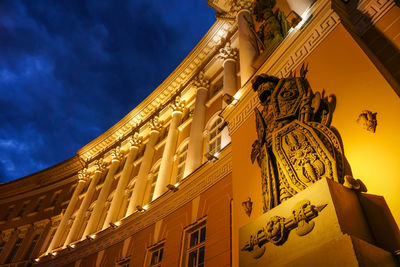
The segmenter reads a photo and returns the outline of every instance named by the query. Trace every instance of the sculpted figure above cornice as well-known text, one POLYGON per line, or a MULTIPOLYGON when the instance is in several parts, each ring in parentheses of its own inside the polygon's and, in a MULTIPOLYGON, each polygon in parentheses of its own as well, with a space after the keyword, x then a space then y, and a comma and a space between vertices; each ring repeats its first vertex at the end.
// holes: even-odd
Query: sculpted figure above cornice
POLYGON ((225 46, 219 50, 219 54, 217 56, 218 59, 222 59, 224 61, 228 59, 230 59, 237 60, 238 56, 238 49, 234 48, 231 47, 231 44, 228 40, 225 44, 225 46))
POLYGON ((239 12, 241 10, 247 10, 252 11, 253 7, 253 0, 235 0, 233 3, 231 11, 235 12, 239 12))
POLYGON ((120 148, 118 145, 117 147, 111 150, 111 154, 113 162, 114 161, 119 161, 123 158, 123 154, 121 153, 120 148))
POLYGON ((131 147, 139 147, 141 144, 143 140, 143 138, 144 137, 140 136, 138 132, 135 132, 134 135, 130 136, 129 138, 129 142, 131 147))
POLYGON ((101 159, 96 160, 94 164, 95 168, 95 171, 98 172, 103 172, 105 170, 106 166, 104 162, 103 163, 103 158, 99 158, 101 159))
POLYGON ((150 124, 151 131, 160 131, 162 127, 162 123, 163 124, 161 120, 160 121, 158 116, 154 116, 154 118, 150 120, 149 124, 150 124))
POLYGON ((84 168, 78 172, 78 178, 79 182, 87 182, 89 178, 89 174, 87 168, 84 168))
POLYGON ((176 100, 171 104, 171 109, 172 107, 173 112, 183 112, 185 108, 185 101, 181 100, 180 96, 178 96, 174 99, 176 100))
POLYGON ((197 87, 198 88, 204 88, 209 89, 210 85, 210 81, 209 80, 205 78, 204 71, 200 71, 198 75, 194 78, 193 83, 193 85, 197 87))

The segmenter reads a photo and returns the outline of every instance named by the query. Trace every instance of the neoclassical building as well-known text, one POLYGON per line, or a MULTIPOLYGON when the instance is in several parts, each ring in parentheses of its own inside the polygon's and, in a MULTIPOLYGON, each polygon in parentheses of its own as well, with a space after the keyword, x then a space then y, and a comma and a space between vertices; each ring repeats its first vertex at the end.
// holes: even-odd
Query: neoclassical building
POLYGON ((47 169, 12 182, 0 185, 0 266, 264 266, 269 263, 274 266, 316 266, 394 266, 400 250, 400 236, 397 225, 400 221, 400 125, 398 116, 400 108, 400 8, 395 0, 285 0, 269 1, 233 0, 210 0, 206 3, 216 11, 216 21, 183 62, 141 103, 111 128, 79 150, 74 157, 47 169), (281 131, 292 126, 303 133, 287 134, 281 131), (292 201, 304 204, 291 213, 292 201), (258 229, 256 224, 265 219, 266 225, 258 229), (274 233, 279 220, 281 235, 274 233), (333 200, 316 199, 320 194, 333 200), (300 202, 300 197, 307 198, 307 202, 300 202))

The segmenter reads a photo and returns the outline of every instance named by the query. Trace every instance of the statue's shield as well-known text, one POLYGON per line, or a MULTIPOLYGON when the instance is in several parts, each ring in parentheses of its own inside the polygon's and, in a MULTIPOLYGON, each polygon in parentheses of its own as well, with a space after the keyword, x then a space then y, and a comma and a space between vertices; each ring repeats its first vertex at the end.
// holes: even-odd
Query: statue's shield
POLYGON ((297 192, 301 191, 321 178, 329 178, 338 181, 336 162, 335 158, 330 152, 317 134, 313 127, 297 120, 294 120, 283 128, 274 133, 272 146, 277 162, 285 174, 286 184, 297 192))

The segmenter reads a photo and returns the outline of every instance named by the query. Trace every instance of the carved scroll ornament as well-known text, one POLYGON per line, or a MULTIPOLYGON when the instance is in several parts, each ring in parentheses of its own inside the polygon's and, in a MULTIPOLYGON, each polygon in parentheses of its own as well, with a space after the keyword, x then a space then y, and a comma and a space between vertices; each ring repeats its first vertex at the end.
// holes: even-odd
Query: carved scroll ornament
POLYGON ((265 243, 271 243, 275 245, 281 245, 285 243, 291 230, 294 230, 298 236, 303 236, 312 231, 315 225, 315 222, 311 220, 318 216, 319 213, 325 208, 327 204, 317 206, 311 205, 310 201, 304 199, 295 205, 292 211, 292 216, 288 218, 277 216, 270 218, 265 224, 265 226, 260 229, 255 233, 251 235, 246 243, 242 248, 242 251, 250 251, 255 259, 260 258, 265 252, 265 243))

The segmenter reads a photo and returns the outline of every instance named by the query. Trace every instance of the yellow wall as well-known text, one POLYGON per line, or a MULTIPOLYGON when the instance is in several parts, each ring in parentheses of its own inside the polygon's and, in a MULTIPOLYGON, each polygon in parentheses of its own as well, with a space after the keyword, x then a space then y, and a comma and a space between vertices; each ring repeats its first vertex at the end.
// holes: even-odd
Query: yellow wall
POLYGON ((338 129, 342 137, 346 156, 350 164, 354 177, 362 180, 366 185, 370 193, 384 196, 398 224, 400 223, 400 159, 399 155, 400 147, 400 121, 398 115, 400 111, 400 99, 365 54, 348 33, 340 24, 317 49, 304 61, 310 64, 307 77, 313 90, 318 91, 325 89, 328 94, 334 94, 337 99, 337 105, 333 117, 332 126, 338 129), (377 113, 378 125, 375 134, 364 130, 356 121, 359 115, 364 110, 369 110, 377 113))

